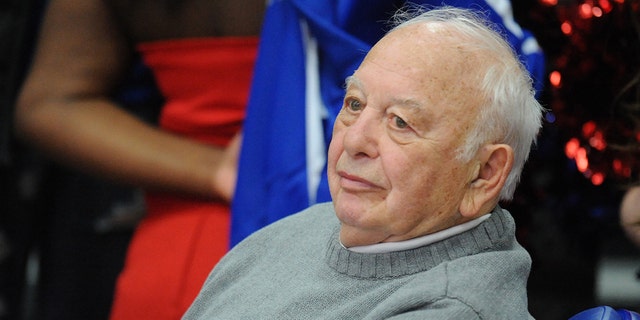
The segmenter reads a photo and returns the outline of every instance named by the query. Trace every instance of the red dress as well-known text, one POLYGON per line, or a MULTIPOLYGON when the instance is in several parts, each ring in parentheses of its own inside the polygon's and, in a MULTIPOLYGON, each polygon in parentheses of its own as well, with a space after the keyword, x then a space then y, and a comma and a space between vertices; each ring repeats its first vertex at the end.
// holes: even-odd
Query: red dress
MULTIPOLYGON (((166 194, 147 193, 147 214, 136 230, 128 250, 124 268, 118 280, 111 315, 113 320, 130 319, 179 319, 195 298, 211 269, 228 250, 230 214, 227 204, 166 194)), ((239 130, 244 117, 257 49, 258 41, 256 37, 231 37, 175 40, 139 44, 138 49, 147 65, 153 71, 158 85, 166 100, 160 115, 160 125, 163 130, 216 146, 226 146, 230 140, 239 130)))

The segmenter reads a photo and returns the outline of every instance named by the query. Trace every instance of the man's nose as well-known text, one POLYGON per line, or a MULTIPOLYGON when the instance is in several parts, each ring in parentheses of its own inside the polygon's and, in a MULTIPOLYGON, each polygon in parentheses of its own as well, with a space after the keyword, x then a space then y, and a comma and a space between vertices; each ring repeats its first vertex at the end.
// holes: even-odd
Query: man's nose
POLYGON ((381 133, 383 129, 381 126, 382 120, 375 110, 369 108, 365 108, 356 120, 348 127, 344 137, 344 148, 347 153, 353 157, 363 157, 376 158, 378 155, 378 144, 381 133))

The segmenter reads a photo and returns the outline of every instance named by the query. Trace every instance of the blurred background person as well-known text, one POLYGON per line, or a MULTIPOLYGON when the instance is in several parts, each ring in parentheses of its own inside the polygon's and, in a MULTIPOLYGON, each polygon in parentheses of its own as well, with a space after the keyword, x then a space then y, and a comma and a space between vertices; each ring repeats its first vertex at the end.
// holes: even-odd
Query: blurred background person
MULTIPOLYGON (((47 5, 33 60, 16 105, 15 126, 19 137, 64 166, 115 182, 143 188, 145 216, 137 228, 129 246, 124 268, 118 279, 111 315, 113 319, 178 319, 193 300, 210 269, 228 249, 229 201, 233 195, 239 137, 255 59, 265 1, 143 1, 51 0, 47 5), (137 56, 151 70, 164 101, 158 111, 157 128, 122 107, 114 96, 127 79, 129 71, 137 56)), ((81 310, 64 304, 55 295, 55 287, 41 297, 46 307, 37 318, 106 318, 108 315, 87 315, 64 310, 81 310)), ((81 201, 83 190, 75 190, 76 198, 70 196, 67 201, 81 201)), ((58 217, 60 225, 78 223, 58 217)), ((90 284, 97 279, 83 279, 90 284)), ((57 263, 68 264, 70 259, 57 263)))
POLYGON ((620 223, 627 236, 636 246, 640 247, 640 187, 636 186, 629 189, 622 198, 622 202, 620 208, 620 223))

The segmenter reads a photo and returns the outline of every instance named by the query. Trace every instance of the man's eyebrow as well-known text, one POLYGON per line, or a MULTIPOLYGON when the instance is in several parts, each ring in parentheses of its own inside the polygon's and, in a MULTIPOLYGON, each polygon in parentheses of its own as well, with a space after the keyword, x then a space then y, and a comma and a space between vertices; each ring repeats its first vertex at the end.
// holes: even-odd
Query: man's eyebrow
MULTIPOLYGON (((397 98, 392 100, 393 104, 396 105, 406 107, 415 111, 422 111, 424 105, 421 101, 411 98, 397 98)), ((356 89, 364 92, 364 86, 360 80, 354 75, 350 75, 345 80, 345 90, 347 91, 350 89, 356 89)))
POLYGON ((392 100, 394 105, 396 105, 408 107, 411 109, 416 109, 416 111, 420 110, 421 112, 423 104, 423 103, 417 100, 409 98, 405 99, 403 99, 397 98, 399 99, 394 99, 392 100))
POLYGON ((354 86, 359 89, 362 89, 363 87, 362 83, 361 82, 355 75, 350 75, 352 76, 348 76, 345 80, 345 90, 349 90, 351 88, 350 87, 354 86))

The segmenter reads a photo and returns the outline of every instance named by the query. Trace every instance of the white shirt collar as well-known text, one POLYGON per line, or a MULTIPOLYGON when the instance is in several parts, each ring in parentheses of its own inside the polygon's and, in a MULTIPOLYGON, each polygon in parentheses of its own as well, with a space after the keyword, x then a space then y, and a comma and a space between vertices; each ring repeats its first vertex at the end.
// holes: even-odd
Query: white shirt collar
POLYGON ((472 229, 490 217, 492 214, 487 214, 473 220, 434 233, 411 239, 397 242, 386 242, 367 245, 350 247, 348 248, 343 245, 347 250, 360 253, 386 253, 407 250, 431 244, 472 229))

